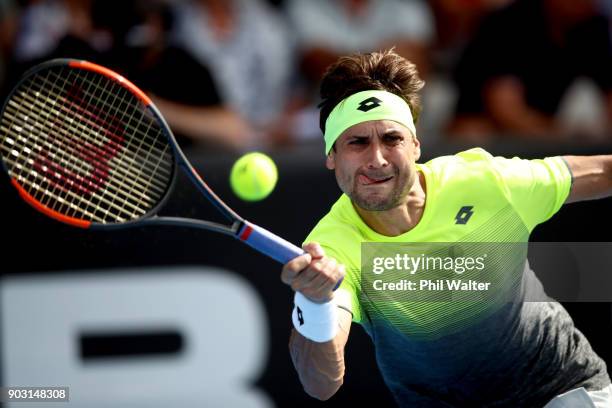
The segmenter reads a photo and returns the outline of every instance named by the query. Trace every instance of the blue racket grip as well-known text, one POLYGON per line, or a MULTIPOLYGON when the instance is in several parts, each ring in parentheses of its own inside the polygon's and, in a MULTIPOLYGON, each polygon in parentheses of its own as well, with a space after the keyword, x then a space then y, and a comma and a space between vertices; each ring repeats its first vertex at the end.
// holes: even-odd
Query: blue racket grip
POLYGON ((245 221, 244 225, 238 233, 237 238, 258 251, 270 257, 280 263, 285 264, 291 260, 305 253, 304 250, 263 228, 251 223, 245 221))
MULTIPOLYGON (((256 250, 266 255, 280 263, 285 264, 291 260, 305 253, 305 251, 271 232, 250 222, 244 221, 244 225, 236 236, 240 240, 256 250)), ((335 290, 341 285, 342 278, 333 289, 335 290)))

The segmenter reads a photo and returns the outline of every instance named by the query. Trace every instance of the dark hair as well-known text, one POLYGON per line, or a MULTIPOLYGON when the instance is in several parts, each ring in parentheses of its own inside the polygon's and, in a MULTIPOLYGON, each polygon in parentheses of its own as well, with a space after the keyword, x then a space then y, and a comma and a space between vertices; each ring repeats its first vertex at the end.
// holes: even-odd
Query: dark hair
POLYGON ((320 94, 322 101, 319 105, 320 111, 320 129, 325 133, 325 123, 329 115, 335 106, 344 99, 355 93, 367 90, 384 90, 397 95, 404 99, 410 107, 415 125, 421 112, 421 101, 418 93, 424 85, 424 81, 419 78, 415 64, 398 55, 393 48, 385 51, 362 54, 357 54, 341 57, 334 63, 329 66, 322 79, 320 90, 320 94))

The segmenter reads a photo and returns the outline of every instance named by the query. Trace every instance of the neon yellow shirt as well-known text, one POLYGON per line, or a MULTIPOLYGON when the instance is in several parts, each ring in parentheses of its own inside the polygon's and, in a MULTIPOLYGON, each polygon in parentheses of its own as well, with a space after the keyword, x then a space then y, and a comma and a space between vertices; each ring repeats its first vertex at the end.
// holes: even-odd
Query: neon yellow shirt
POLYGON ((553 157, 540 160, 494 157, 481 148, 474 148, 454 155, 436 158, 424 164, 417 164, 417 169, 424 174, 426 185, 426 205, 421 220, 412 230, 395 237, 381 235, 367 226, 355 210, 349 198, 345 194, 334 204, 330 212, 321 220, 307 237, 305 242, 315 241, 321 244, 327 254, 346 266, 347 274, 339 290, 339 298, 350 297, 350 304, 344 304, 353 312, 353 320, 358 323, 363 320, 359 300, 361 253, 361 242, 455 242, 459 240, 469 242, 526 242, 533 228, 557 212, 569 194, 571 183, 571 174, 562 157, 553 157), (456 217, 463 207, 471 207, 472 214, 466 224, 457 223, 456 217))
MULTIPOLYGON (((347 266, 347 274, 335 297, 340 305, 352 311, 354 321, 359 323, 372 338, 380 371, 399 406, 542 406, 554 396, 573 388, 600 389, 610 384, 604 361, 595 354, 584 336, 574 327, 571 317, 558 302, 550 301, 522 253, 518 256, 510 250, 511 262, 493 262, 493 267, 486 270, 485 278, 498 277, 511 296, 511 301, 499 300, 495 294, 481 301, 457 301, 453 294, 450 301, 403 301, 408 292, 394 292, 390 301, 374 299, 367 280, 367 269, 361 270, 362 243, 417 243, 410 247, 428 247, 433 245, 420 243, 451 243, 452 247, 464 248, 493 242, 493 253, 487 262, 500 259, 499 253, 517 244, 525 248, 531 231, 558 211, 569 194, 572 176, 564 160, 558 157, 535 160, 509 159, 492 156, 482 149, 476 148, 450 156, 440 157, 416 166, 424 175, 426 186, 425 208, 420 222, 411 230, 399 236, 389 237, 376 233, 363 222, 347 196, 343 195, 307 237, 306 242, 318 241, 329 255, 347 266), (526 301, 534 292, 538 301, 526 301)), ((374 245, 395 248, 399 245, 370 244, 366 249, 374 245)))

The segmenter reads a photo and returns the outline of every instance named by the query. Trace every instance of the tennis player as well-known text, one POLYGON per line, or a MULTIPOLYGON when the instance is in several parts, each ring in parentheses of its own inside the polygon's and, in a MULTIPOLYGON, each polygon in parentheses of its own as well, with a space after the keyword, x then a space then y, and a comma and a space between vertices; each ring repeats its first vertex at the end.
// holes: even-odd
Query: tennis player
POLYGON ((306 392, 321 401, 330 398, 344 382, 344 350, 352 321, 362 325, 374 342, 379 370, 400 407, 612 407, 612 387, 605 362, 596 354, 560 303, 552 301, 533 302, 521 301, 527 289, 544 291, 526 262, 520 265, 522 288, 515 293, 519 302, 500 303, 490 298, 478 304, 478 314, 471 307, 461 309, 451 302, 425 303, 370 301, 361 284, 361 243, 452 242, 527 242, 534 227, 550 218, 563 204, 612 195, 612 156, 568 156, 529 160, 494 157, 479 147, 419 164, 420 144, 414 129, 421 109, 418 94, 423 85, 413 64, 391 51, 342 57, 328 69, 321 83, 320 125, 325 137, 327 167, 334 171, 343 194, 307 237, 304 248, 307 253, 285 264, 280 278, 296 292, 290 348, 291 357, 306 392))

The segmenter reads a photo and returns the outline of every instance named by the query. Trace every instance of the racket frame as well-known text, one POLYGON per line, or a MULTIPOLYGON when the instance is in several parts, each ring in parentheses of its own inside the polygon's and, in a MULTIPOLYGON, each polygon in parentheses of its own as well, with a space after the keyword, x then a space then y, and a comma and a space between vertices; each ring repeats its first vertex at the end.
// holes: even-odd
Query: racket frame
POLYGON ((121 75, 103 66, 83 60, 62 58, 58 58, 41 63, 27 70, 13 88, 2 105, 2 115, 13 96, 20 90, 22 85, 38 72, 50 69, 64 67, 89 71, 102 75, 128 90, 131 94, 137 97, 142 106, 159 124, 172 150, 173 163, 171 167, 172 173, 169 177, 170 181, 167 185, 163 195, 155 206, 138 218, 123 222, 111 223, 104 223, 76 218, 65 215, 46 206, 27 192, 25 188, 14 178, 10 175, 8 167, 2 158, 2 165, 12 184, 17 190, 22 199, 40 212, 60 222, 81 228, 89 228, 93 230, 108 230, 155 225, 164 226, 196 227, 214 231, 227 235, 235 236, 244 228, 245 220, 222 201, 199 175, 189 162, 184 153, 180 148, 176 139, 164 117, 149 97, 133 83, 121 75), (160 216, 156 215, 166 204, 177 182, 179 167, 183 170, 193 184, 207 199, 231 224, 227 225, 210 221, 188 218, 160 216))
MULTIPOLYGON (((116 72, 97 64, 82 60, 64 58, 51 60, 35 66, 28 70, 10 92, 2 107, 2 118, 9 102, 23 83, 39 71, 64 66, 76 69, 83 69, 103 75, 126 89, 140 101, 144 107, 159 122, 171 148, 173 161, 170 179, 162 196, 156 205, 140 217, 123 222, 113 223, 94 222, 67 216, 47 207, 32 196, 11 175, 2 155, 2 166, 23 199, 39 211, 63 223, 82 228, 101 229, 114 229, 149 226, 175 226, 205 229, 234 237, 258 251, 283 264, 304 253, 302 249, 267 230, 243 219, 218 197, 192 166, 181 149, 162 114, 149 97, 134 84, 116 72), (160 216, 156 215, 160 208, 164 206, 175 186, 179 166, 183 170, 197 189, 230 223, 226 225, 210 221, 198 219, 160 216)), ((340 285, 341 279, 336 286, 340 285)))

